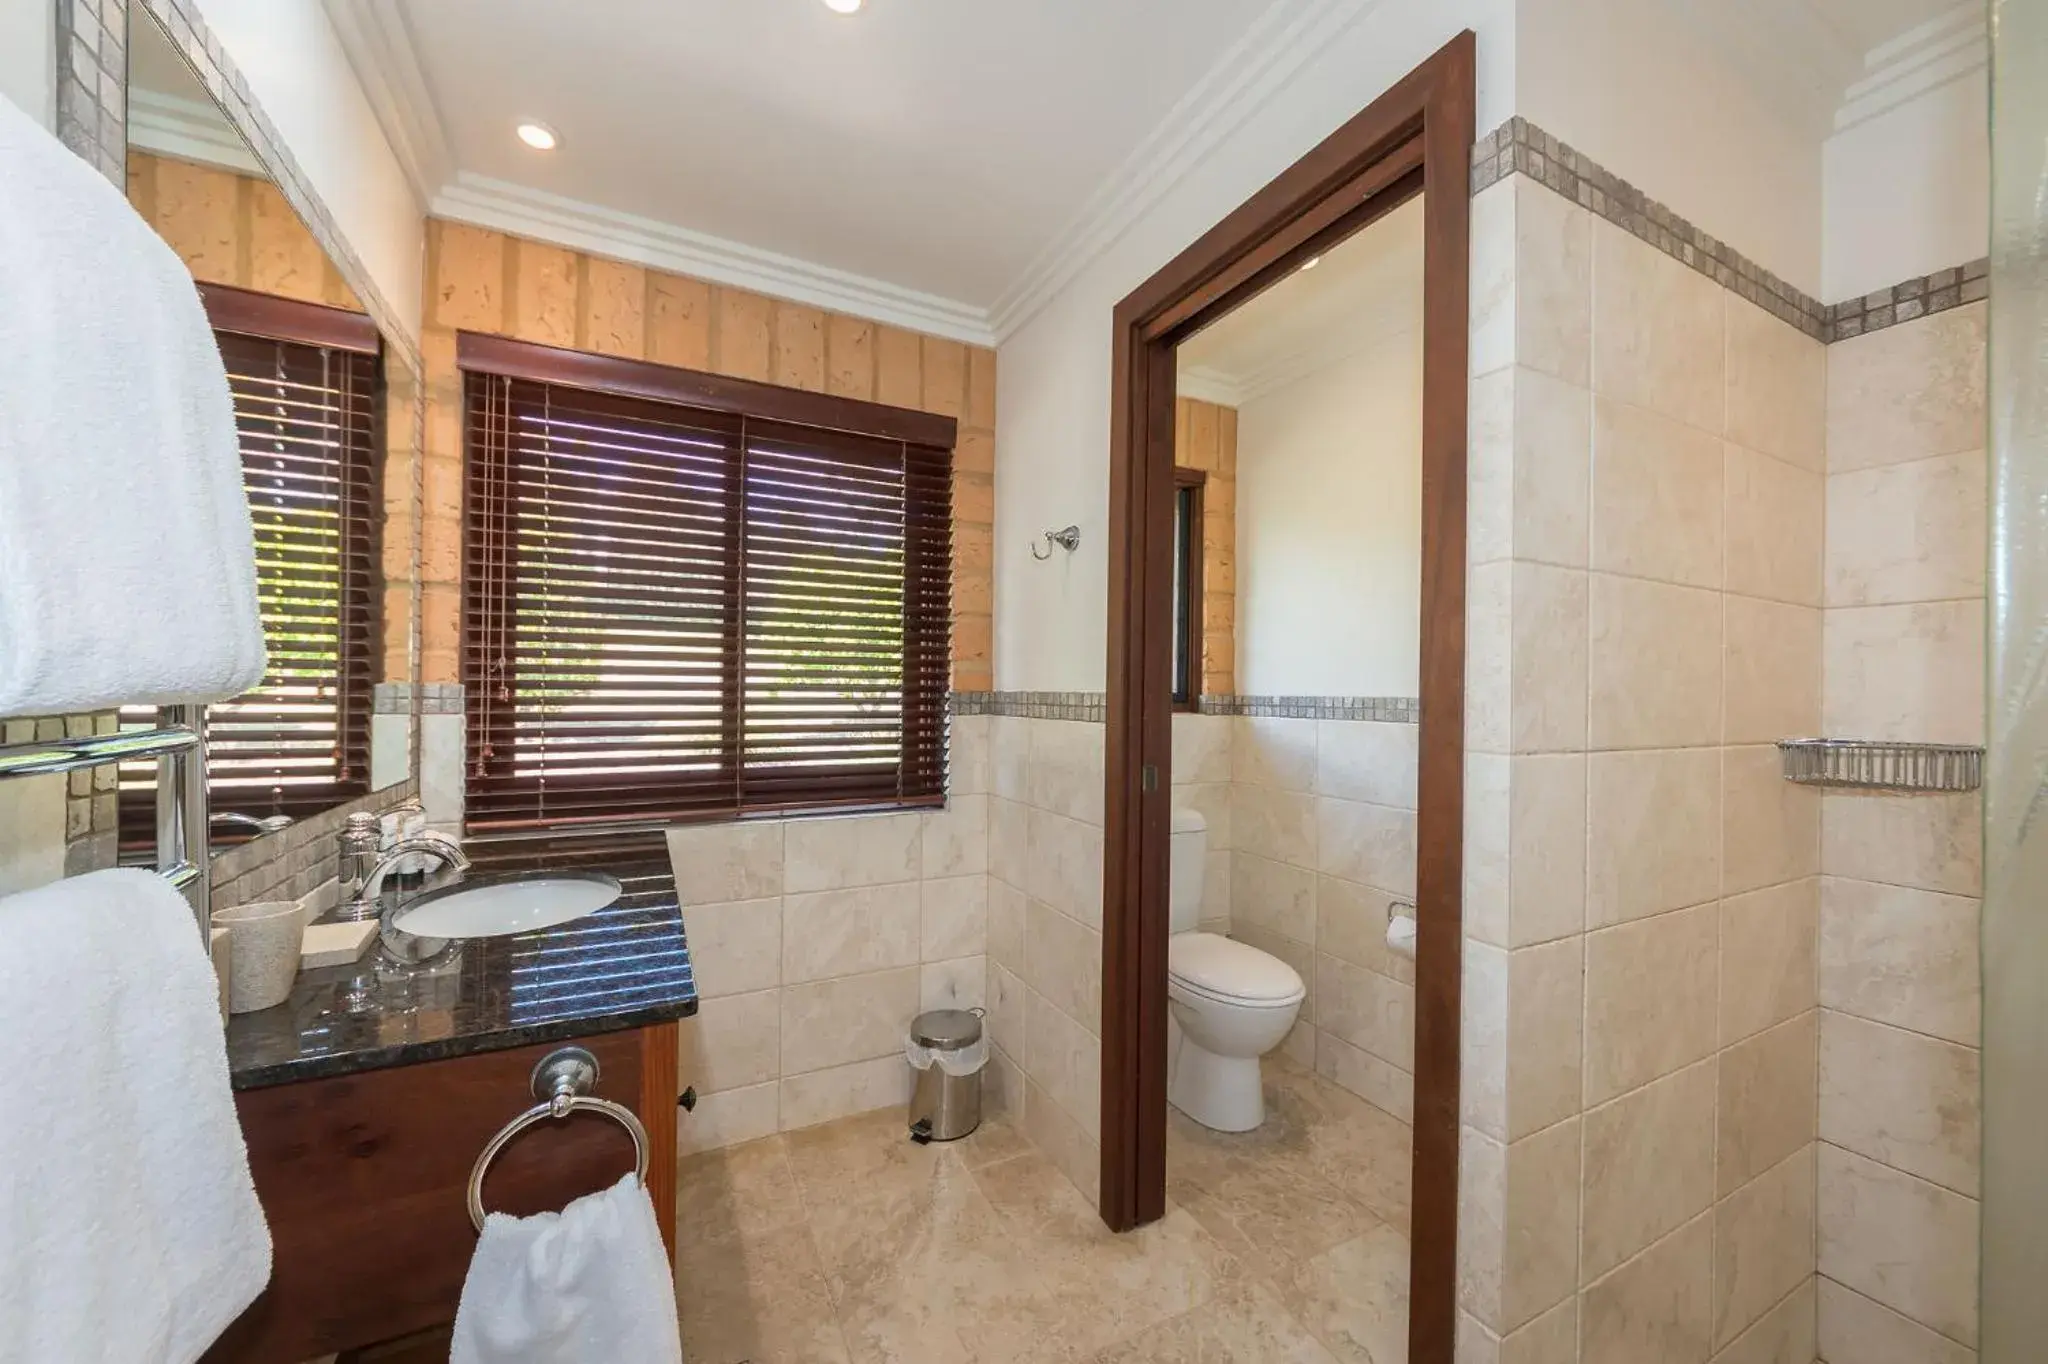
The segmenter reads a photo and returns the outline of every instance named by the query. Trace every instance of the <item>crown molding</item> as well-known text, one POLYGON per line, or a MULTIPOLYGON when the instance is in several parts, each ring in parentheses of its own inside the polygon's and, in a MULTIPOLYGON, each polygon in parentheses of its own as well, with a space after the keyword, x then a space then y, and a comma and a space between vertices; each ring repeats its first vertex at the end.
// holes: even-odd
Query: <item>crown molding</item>
POLYGON ((128 142, 144 151, 194 163, 219 167, 269 181, 272 177, 225 115, 211 104, 134 87, 129 93, 128 142))
POLYGON ((433 215, 787 299, 980 346, 992 346, 996 339, 984 309, 643 217, 464 171, 430 200, 433 215))
POLYGON ((1340 34, 1380 6, 1381 0, 1311 0, 1297 4, 1273 5, 1208 71, 1094 192, 1071 221, 1039 254, 989 311, 994 335, 1000 340, 1015 333, 1242 124, 1284 89, 1297 72, 1340 34))
POLYGON ((1288 353, 1253 370, 1237 373, 1210 366, 1194 366, 1180 372, 1177 381, 1178 393, 1238 409, 1269 396, 1343 362, 1418 334, 1418 326, 1405 324, 1393 328, 1323 340, 1288 353))
POLYGON ((421 204, 431 203, 453 173, 453 161, 444 127, 398 0, 325 0, 324 8, 385 136, 421 204))
POLYGON ((1985 68, 1989 57, 1987 20, 1982 5, 1964 3, 1866 54, 1863 65, 1864 75, 1848 87, 1835 114, 1834 131, 1842 131, 1877 117, 1933 89, 1985 68))
POLYGON ((1176 377, 1176 395, 1229 408, 1240 408, 1247 399, 1243 389, 1235 376, 1221 369, 1208 366, 1187 366, 1178 370, 1176 377))

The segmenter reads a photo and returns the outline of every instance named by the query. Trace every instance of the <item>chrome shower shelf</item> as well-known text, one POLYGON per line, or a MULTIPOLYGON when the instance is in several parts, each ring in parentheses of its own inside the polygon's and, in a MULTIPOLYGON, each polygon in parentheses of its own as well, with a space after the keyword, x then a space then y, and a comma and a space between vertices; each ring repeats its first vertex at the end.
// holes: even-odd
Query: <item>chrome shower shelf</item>
POLYGON ((1794 782, 1828 787, 1895 791, 1958 792, 1976 790, 1981 786, 1983 748, 1970 746, 1834 739, 1803 738, 1779 741, 1785 777, 1794 782))

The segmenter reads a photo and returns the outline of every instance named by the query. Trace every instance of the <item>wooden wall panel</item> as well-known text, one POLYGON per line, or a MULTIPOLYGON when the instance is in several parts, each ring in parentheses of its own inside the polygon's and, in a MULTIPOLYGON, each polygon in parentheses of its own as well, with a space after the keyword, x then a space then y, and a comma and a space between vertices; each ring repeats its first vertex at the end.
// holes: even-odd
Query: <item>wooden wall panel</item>
POLYGON ((1201 470, 1207 475, 1203 495, 1203 622, 1201 694, 1228 695, 1235 691, 1235 498, 1237 411, 1232 408, 1188 398, 1177 398, 1175 416, 1175 466, 1201 470))

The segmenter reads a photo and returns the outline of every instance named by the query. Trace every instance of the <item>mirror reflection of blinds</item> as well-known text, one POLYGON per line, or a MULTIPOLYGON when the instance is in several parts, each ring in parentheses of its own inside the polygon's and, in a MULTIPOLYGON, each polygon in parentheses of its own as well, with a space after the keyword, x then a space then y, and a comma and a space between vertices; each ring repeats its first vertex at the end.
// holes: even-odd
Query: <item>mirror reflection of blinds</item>
MULTIPOLYGON (((372 699, 379 661, 379 522, 383 512, 377 447, 379 364, 377 355, 222 331, 216 333, 228 374, 256 548, 259 599, 269 663, 261 685, 236 699, 208 707, 208 784, 214 810, 304 817, 368 792, 372 699)), ((121 820, 124 841, 153 839, 155 764, 123 766, 121 820)), ((130 706, 121 712, 123 727, 153 728, 154 709, 130 706)))
POLYGON ((950 450, 490 373, 468 374, 464 678, 468 705, 467 823, 474 830, 704 818, 758 811, 938 802, 943 797, 950 581, 950 450))

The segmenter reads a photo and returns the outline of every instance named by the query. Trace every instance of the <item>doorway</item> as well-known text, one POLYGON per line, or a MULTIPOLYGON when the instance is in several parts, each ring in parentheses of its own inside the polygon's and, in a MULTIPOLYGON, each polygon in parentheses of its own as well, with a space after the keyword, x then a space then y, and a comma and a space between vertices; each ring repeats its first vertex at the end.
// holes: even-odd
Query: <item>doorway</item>
POLYGON ((1174 546, 1188 538, 1185 480, 1175 474, 1177 351, 1182 342, 1404 205, 1420 198, 1422 254, 1420 585, 1416 804, 1412 1198, 1408 1341, 1411 1364, 1451 1364, 1455 1321, 1463 774, 1466 405, 1468 332, 1469 153, 1474 139, 1474 38, 1469 32, 1454 40, 1235 210, 1120 303, 1114 314, 1104 872, 1101 1214, 1118 1231, 1158 1219, 1166 1211, 1169 881, 1174 696, 1190 688, 1185 573, 1174 546))

